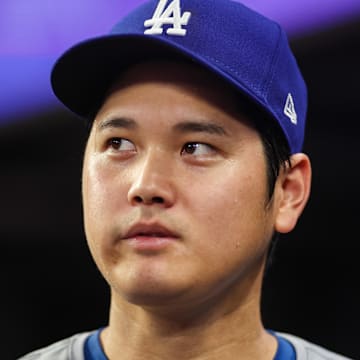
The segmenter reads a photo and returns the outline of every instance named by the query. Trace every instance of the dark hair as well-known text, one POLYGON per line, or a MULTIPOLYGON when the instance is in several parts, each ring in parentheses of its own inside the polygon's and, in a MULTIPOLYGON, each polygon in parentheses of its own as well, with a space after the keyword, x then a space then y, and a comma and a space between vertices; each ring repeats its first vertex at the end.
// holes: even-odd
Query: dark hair
POLYGON ((271 119, 263 119, 263 121, 256 121, 255 126, 259 133, 262 141, 266 158, 267 164, 268 193, 268 200, 271 201, 274 191, 276 180, 280 172, 281 168, 291 167, 290 155, 291 156, 289 145, 283 133, 277 124, 271 119))
MULTIPOLYGON (((255 127, 259 133, 264 149, 266 159, 267 167, 268 193, 268 205, 272 202, 274 192, 275 184, 280 172, 281 168, 291 167, 291 163, 290 156, 291 158, 290 148, 284 135, 278 124, 267 116, 262 115, 258 113, 253 116, 255 127)), ((275 248, 279 238, 279 234, 275 231, 271 239, 267 254, 266 269, 270 267, 274 259, 275 248)))

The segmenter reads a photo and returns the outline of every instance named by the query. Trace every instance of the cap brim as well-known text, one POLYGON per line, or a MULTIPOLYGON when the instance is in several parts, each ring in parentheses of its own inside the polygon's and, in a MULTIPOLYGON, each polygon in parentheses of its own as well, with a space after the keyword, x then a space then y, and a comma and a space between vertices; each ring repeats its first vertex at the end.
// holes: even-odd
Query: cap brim
POLYGON ((65 52, 54 65, 51 76, 51 82, 54 93, 71 111, 83 117, 90 117, 100 107, 109 88, 125 69, 131 65, 140 62, 155 59, 183 59, 195 61, 208 69, 233 85, 245 95, 262 107, 261 102, 257 101, 256 97, 232 79, 230 75, 225 73, 208 60, 201 57, 176 43, 171 42, 163 38, 137 35, 108 35, 83 42, 65 52))

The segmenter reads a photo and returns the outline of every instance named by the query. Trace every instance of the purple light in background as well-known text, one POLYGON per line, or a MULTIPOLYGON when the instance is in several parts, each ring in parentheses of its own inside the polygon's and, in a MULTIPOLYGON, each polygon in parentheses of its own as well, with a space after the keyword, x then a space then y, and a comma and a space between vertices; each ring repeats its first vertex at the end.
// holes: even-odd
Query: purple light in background
MULTIPOLYGON (((120 17, 145 0, 78 0, 74 1, 66 0, 59 1, 39 0, 23 1, 1 0, 0 7, 0 55, 57 55, 73 44, 81 40, 108 32, 120 17)), ((291 35, 329 25, 336 21, 342 21, 356 14, 360 14, 360 0, 304 0, 300 1, 278 0, 243 0, 243 3, 279 22, 287 31, 291 35)))
POLYGON ((285 29, 289 35, 299 35, 313 31, 347 21, 352 18, 360 17, 360 0, 303 0, 299 1, 283 0, 275 0, 271 1, 265 0, 242 0, 244 4, 254 9, 280 23, 285 29))
POLYGON ((14 57, 8 57, 4 58, 0 58, 0 69, 7 69, 8 71, 1 71, 0 102, 0 124, 5 123, 9 120, 15 118, 25 118, 36 111, 44 110, 50 106, 55 106, 60 104, 51 91, 49 78, 50 70, 53 64, 54 60, 50 58, 14 57))
POLYGON ((144 1, 96 0, 80 0, 72 1, 66 0, 60 1, 38 0, 25 1, 1 0, 0 9, 0 55, 55 55, 82 39, 99 35, 108 32, 112 26, 120 17, 138 4, 144 1))

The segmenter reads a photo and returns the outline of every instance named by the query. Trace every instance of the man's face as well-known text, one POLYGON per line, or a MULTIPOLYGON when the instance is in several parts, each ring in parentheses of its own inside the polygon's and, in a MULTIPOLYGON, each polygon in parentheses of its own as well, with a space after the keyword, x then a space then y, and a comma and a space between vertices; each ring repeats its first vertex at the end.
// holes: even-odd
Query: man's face
POLYGON ((274 227, 276 196, 273 202, 267 204, 267 182, 265 157, 259 135, 237 111, 234 94, 214 78, 193 65, 166 63, 149 63, 136 66, 127 71, 110 93, 95 119, 86 149, 83 171, 83 193, 85 228, 91 252, 100 270, 112 288, 112 293, 133 303, 147 305, 176 304, 181 305, 201 303, 231 291, 247 294, 261 276, 267 247, 274 227))

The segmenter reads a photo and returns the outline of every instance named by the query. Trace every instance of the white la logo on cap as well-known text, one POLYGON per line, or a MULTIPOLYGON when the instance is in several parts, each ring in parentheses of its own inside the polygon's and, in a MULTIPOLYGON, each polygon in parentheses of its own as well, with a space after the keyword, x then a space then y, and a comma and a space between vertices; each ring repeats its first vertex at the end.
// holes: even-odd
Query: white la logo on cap
POLYGON ((297 123, 297 113, 296 113, 294 101, 291 93, 289 93, 287 97, 284 109, 284 114, 289 118, 292 123, 296 125, 297 123))
POLYGON ((186 36, 186 30, 181 27, 187 25, 189 21, 191 16, 191 12, 185 12, 181 14, 180 0, 174 0, 165 8, 167 4, 167 0, 160 0, 152 18, 145 21, 144 24, 145 27, 151 27, 149 30, 145 30, 144 34, 151 35, 159 35, 163 33, 163 27, 166 23, 174 26, 171 28, 167 29, 166 33, 169 35, 186 36))

